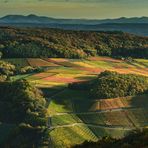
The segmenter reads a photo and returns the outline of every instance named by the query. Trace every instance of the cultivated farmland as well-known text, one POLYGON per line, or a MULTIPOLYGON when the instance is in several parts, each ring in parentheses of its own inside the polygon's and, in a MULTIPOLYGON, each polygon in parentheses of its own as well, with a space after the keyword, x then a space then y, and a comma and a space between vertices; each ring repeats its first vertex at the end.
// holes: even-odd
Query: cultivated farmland
POLYGON ((17 66, 18 67, 32 66, 33 67, 45 67, 47 68, 45 72, 44 72, 33 74, 27 77, 24 77, 27 79, 36 85, 36 86, 43 87, 45 86, 48 87, 58 86, 59 83, 59 86, 66 86, 67 83, 75 82, 80 81, 84 81, 92 79, 96 77, 99 73, 104 71, 105 70, 115 71, 121 73, 125 74, 130 73, 140 75, 148 76, 148 60, 135 59, 133 62, 125 61, 127 60, 122 60, 114 59, 106 57, 92 57, 94 58, 82 59, 70 59, 54 58, 42 59, 36 58, 38 59, 33 58, 25 59, 4 59, 7 61, 17 66))
POLYGON ((53 147, 59 147, 63 148, 72 146, 76 144, 80 144, 86 140, 91 141, 97 141, 100 137, 105 136, 110 136, 118 138, 124 136, 133 129, 137 129, 148 126, 148 95, 129 96, 120 98, 116 98, 106 99, 102 100, 90 97, 88 90, 79 90, 71 89, 67 87, 69 83, 78 82, 82 82, 90 80, 97 78, 99 73, 107 70, 125 74, 135 74, 139 75, 148 76, 148 60, 140 59, 136 59, 131 61, 116 59, 105 57, 92 57, 94 58, 82 59, 72 59, 54 58, 36 59, 32 58, 28 59, 7 59, 5 60, 19 67, 29 66, 36 67, 42 67, 44 71, 27 74, 17 75, 12 77, 12 80, 25 79, 40 88, 43 92, 48 102, 47 108, 48 126, 50 130, 50 142, 53 147))

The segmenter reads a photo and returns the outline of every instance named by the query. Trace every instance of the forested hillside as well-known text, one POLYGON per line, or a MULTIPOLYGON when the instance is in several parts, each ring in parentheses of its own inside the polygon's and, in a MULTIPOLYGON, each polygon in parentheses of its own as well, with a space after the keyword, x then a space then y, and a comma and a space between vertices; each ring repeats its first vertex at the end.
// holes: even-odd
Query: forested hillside
POLYGON ((33 147, 37 147, 44 144, 45 143, 46 131, 46 111, 45 104, 46 106, 46 101, 41 94, 41 92, 37 89, 24 80, 20 80, 22 81, 10 82, 1 82, 0 85, 0 131, 3 135, 0 138, 0 147, 6 148, 7 147, 15 148, 18 147, 24 148, 33 147))
POLYGON ((113 98, 131 96, 138 95, 143 93, 147 93, 148 91, 148 81, 147 77, 130 74, 119 74, 115 72, 105 71, 99 74, 97 79, 86 82, 80 82, 69 84, 69 88, 71 89, 82 90, 88 90, 93 98, 100 99, 113 98))
POLYGON ((25 57, 29 58, 30 57, 56 57, 79 58, 84 58, 88 56, 103 55, 107 56, 122 57, 129 57, 148 58, 148 37, 141 37, 121 32, 100 32, 78 31, 69 31, 54 29, 43 29, 35 28, 37 29, 29 28, 20 28, 0 27, 0 52, 2 52, 4 58, 13 57, 17 57, 21 58, 25 57))

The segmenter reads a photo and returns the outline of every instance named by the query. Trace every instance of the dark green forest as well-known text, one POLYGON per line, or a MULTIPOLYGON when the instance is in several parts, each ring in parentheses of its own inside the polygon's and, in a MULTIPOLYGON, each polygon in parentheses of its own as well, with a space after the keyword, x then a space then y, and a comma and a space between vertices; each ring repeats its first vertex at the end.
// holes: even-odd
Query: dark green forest
POLYGON ((0 52, 2 53, 4 58, 19 57, 19 58, 40 57, 54 57, 77 58, 84 58, 90 56, 94 56, 98 55, 102 56, 123 57, 125 57, 148 58, 148 37, 142 37, 126 33, 116 31, 112 32, 78 31, 69 31, 57 29, 35 28, 18 28, 4 27, 0 27, 0 52))
POLYGON ((8 80, 6 79, 10 79, 8 78, 15 73, 15 66, 9 63, 2 61, 0 61, 0 82, 3 81, 8 80))
POLYGON ((20 80, 22 81, 10 82, 1 82, 0 85, 0 131, 4 129, 4 140, 0 139, 0 147, 21 148, 38 147, 43 146, 46 142, 47 131, 46 124, 47 124, 46 117, 46 101, 43 97, 41 92, 36 88, 31 85, 25 80, 20 80), (11 129, 10 130, 7 135, 7 129, 11 129))
POLYGON ((147 77, 131 74, 120 74, 116 72, 105 71, 99 74, 97 79, 86 82, 80 82, 69 84, 69 88, 72 89, 84 90, 88 90, 90 93, 91 98, 100 99, 123 97, 129 96, 140 95, 138 94, 148 93, 148 81, 147 77))

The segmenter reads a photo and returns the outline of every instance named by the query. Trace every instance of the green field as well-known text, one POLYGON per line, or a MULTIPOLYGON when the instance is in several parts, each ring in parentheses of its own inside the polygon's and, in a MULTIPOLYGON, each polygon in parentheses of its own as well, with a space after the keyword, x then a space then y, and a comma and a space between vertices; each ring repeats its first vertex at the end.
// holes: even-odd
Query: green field
POLYGON ((90 141, 97 141, 98 138, 95 135, 89 128, 90 127, 88 127, 84 125, 80 125, 78 126, 69 127, 63 128, 65 127, 61 128, 58 128, 53 130, 52 129, 50 133, 51 139, 51 145, 54 147, 59 148, 57 147, 65 148, 65 146, 68 147, 70 147, 76 144, 76 143, 79 144, 83 143, 85 140, 90 141), (58 134, 58 138, 57 136, 58 134))

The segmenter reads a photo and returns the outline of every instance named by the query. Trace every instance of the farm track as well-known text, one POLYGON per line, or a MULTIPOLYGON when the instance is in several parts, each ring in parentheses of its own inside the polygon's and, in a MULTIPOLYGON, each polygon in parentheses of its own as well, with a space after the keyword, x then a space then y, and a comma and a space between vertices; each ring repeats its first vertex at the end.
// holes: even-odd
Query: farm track
POLYGON ((58 113, 54 114, 54 116, 67 115, 71 115, 75 114, 76 115, 80 115, 93 114, 101 113, 114 112, 122 111, 129 110, 133 110, 137 108, 115 108, 117 109, 112 109, 100 110, 96 111, 84 112, 68 112, 58 113))
POLYGON ((50 126, 52 122, 51 121, 51 117, 48 118, 48 125, 49 129, 53 130, 51 129, 62 128, 71 127, 85 125, 89 127, 99 128, 119 130, 126 130, 128 131, 143 128, 141 127, 136 125, 128 115, 126 112, 126 111, 131 110, 137 109, 135 108, 118 108, 116 109, 111 109, 111 110, 109 109, 100 111, 92 112, 81 112, 77 113, 79 112, 63 113, 59 113, 55 114, 55 116, 66 115, 74 115, 72 114, 79 115, 83 115, 90 114, 88 115, 100 113, 115 112, 122 111, 126 114, 125 115, 129 121, 132 125, 132 127, 129 127, 117 125, 107 125, 97 124, 85 123, 81 123, 77 122, 79 123, 68 124, 62 125, 50 126))

